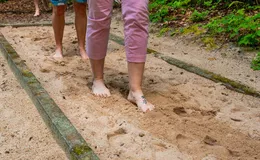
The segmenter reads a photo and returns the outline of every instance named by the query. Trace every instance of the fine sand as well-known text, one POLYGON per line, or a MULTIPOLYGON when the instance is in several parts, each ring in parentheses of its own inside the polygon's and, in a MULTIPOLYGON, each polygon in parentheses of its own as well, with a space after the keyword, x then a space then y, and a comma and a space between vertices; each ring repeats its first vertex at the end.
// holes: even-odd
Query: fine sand
MULTIPOLYGON (((139 111, 136 106, 126 100, 128 85, 127 66, 123 47, 111 41, 109 42, 105 70, 106 83, 112 94, 110 98, 98 98, 92 95, 90 89, 92 76, 89 62, 82 61, 78 53, 75 26, 65 26, 64 40, 64 50, 65 58, 59 61, 54 61, 50 58, 54 51, 54 41, 52 27, 31 27, 19 28, 5 27, 0 30, 33 72, 58 105, 97 154, 101 160, 187 160, 191 159, 198 160, 253 160, 260 159, 260 103, 259 99, 229 90, 224 86, 178 68, 152 56, 148 55, 143 85, 145 97, 157 107, 154 111, 144 114, 139 111)), ((204 50, 194 44, 188 45, 177 39, 159 38, 152 34, 148 46, 161 52, 215 72, 232 79, 239 81, 257 89, 260 89, 259 72, 251 71, 246 60, 237 59, 231 56, 227 57, 221 57, 220 51, 212 53, 204 50), (229 69, 228 65, 239 68, 229 69), (214 55, 215 59, 209 59, 214 55)), ((29 101, 21 94, 21 103, 26 103, 20 107, 28 107, 27 111, 33 114, 38 123, 29 126, 31 130, 44 125, 38 125, 42 121, 29 101)), ((111 29, 114 34, 123 35, 121 22, 114 20, 111 29)), ((27 137, 10 141, 7 145, 14 145, 22 143, 30 138, 32 131, 27 137)), ((49 142, 52 138, 44 136, 44 144, 39 146, 41 150, 45 150, 44 145, 48 143, 54 144, 49 142)), ((15 83, 14 87, 7 85, 15 94, 22 89, 15 83)), ((64 159, 62 154, 51 149, 51 154, 55 153, 56 159, 64 159)), ((10 125, 19 126, 21 124, 8 118, 10 125)), ((1 156, 7 156, 3 153, 9 148, 1 145, 1 156)), ((43 136, 42 132, 37 128, 33 136, 43 136)), ((12 114, 11 110, 4 109, 5 114, 12 114)), ((0 104, 5 103, 5 98, 1 98, 0 104)), ((32 157, 38 154, 37 149, 32 157)), ((248 57, 253 56, 249 53, 248 57)), ((48 147, 48 149, 57 147, 48 147)))
POLYGON ((60 147, 53 138, 50 132, 47 128, 33 104, 26 93, 22 88, 9 68, 7 62, 1 54, 0 57, 0 159, 3 160, 62 160, 66 159, 65 153, 61 149, 60 147))

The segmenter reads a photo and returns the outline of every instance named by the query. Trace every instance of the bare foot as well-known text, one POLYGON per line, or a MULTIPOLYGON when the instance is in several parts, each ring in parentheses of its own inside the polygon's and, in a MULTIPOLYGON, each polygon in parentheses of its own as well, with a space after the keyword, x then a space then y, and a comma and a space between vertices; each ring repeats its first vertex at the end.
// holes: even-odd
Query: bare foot
POLYGON ((105 85, 103 79, 98 79, 100 80, 94 80, 93 82, 92 91, 94 95, 101 97, 109 97, 111 95, 109 90, 108 89, 105 85))
POLYGON ((86 49, 79 48, 79 51, 82 58, 82 60, 88 60, 89 58, 85 50, 86 49))
POLYGON ((153 105, 146 100, 142 92, 143 91, 139 91, 135 92, 130 91, 127 99, 131 102, 136 104, 140 110, 141 109, 143 112, 152 111, 154 109, 154 105, 153 105))
POLYGON ((39 16, 40 14, 40 12, 36 10, 34 16, 35 17, 39 16))
POLYGON ((53 56, 54 59, 58 59, 63 58, 63 54, 61 49, 57 48, 54 55, 53 56))

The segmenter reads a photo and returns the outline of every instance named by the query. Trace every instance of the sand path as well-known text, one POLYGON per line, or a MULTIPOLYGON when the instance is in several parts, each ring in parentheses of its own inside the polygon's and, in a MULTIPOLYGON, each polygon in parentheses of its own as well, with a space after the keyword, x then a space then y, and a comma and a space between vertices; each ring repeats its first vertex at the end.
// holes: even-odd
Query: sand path
MULTIPOLYGON (((260 159, 260 112, 259 108, 260 104, 259 98, 248 96, 231 91, 222 85, 208 80, 170 65, 148 54, 144 83, 144 91, 146 96, 156 107, 155 111, 145 114, 137 110, 136 106, 126 100, 128 80, 125 56, 123 47, 113 42, 109 42, 108 51, 105 68, 105 74, 107 85, 113 95, 109 98, 103 99, 95 97, 90 93, 91 79, 90 63, 82 61, 78 54, 75 30, 74 26, 66 26, 64 37, 64 48, 65 58, 61 61, 52 61, 47 58, 53 54, 54 46, 54 41, 51 27, 2 28, 1 31, 26 63, 55 101, 102 160, 143 160, 173 160, 177 159, 212 160, 218 159, 229 160, 245 159, 249 160, 260 159)), ((159 50, 164 53, 164 49, 169 47, 169 42, 161 43, 157 38, 154 42, 151 38, 150 44, 158 43, 159 50)), ((120 35, 122 31, 119 23, 113 23, 112 28, 113 33, 120 35)), ((249 81, 248 85, 259 87, 259 81, 249 81)), ((176 49, 172 55, 184 54, 176 49)), ((180 43, 173 46, 179 45, 186 48, 180 43)), ((252 76, 259 73, 252 72, 252 76)))

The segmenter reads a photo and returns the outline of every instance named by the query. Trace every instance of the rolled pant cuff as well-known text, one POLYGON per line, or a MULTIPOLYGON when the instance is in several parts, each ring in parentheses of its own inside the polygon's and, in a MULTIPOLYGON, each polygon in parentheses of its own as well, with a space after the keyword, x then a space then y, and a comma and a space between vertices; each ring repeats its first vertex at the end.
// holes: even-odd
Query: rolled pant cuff
POLYGON ((100 60, 105 58, 106 56, 107 55, 103 56, 98 56, 88 55, 89 58, 95 60, 100 60))
POLYGON ((142 56, 135 56, 127 57, 127 61, 129 62, 136 63, 142 63, 146 62, 146 55, 142 56))

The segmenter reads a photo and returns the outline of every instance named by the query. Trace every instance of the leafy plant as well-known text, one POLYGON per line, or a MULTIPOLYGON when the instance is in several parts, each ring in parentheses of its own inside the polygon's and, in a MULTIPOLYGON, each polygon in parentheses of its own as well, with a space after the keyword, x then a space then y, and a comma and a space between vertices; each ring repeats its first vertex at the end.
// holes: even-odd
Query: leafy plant
POLYGON ((169 30, 170 32, 170 28, 162 28, 160 31, 159 36, 161 36, 168 32, 169 30))
POLYGON ((3 3, 9 1, 7 0, 0 0, 0 3, 3 3))
POLYGON ((252 60, 251 67, 253 70, 260 70, 260 52, 258 52, 255 58, 252 60))
POLYGON ((154 0, 149 3, 149 9, 152 14, 150 14, 150 20, 153 22, 163 22, 174 19, 171 14, 174 10, 178 9, 183 8, 189 4, 191 0, 171 0, 173 1, 165 0, 154 0))
POLYGON ((210 1, 204 1, 203 4, 207 7, 213 6, 212 5, 212 0, 208 0, 210 1))
MULTIPOLYGON (((247 46, 256 47, 260 45, 260 14, 259 12, 260 8, 259 4, 259 0, 239 0, 235 1, 229 0, 150 0, 149 6, 150 14, 150 18, 152 22, 158 23, 162 23, 162 27, 161 34, 162 34, 166 31, 165 28, 172 28, 172 26, 176 30, 183 31, 178 29, 180 27, 187 27, 194 25, 193 23, 203 22, 205 28, 211 36, 215 36, 217 38, 221 37, 222 38, 229 39, 229 41, 235 41, 238 45, 243 46, 247 46)), ((176 33, 175 31, 173 35, 176 33)))
POLYGON ((260 44, 260 30, 259 32, 260 24, 260 13, 257 14, 253 16, 248 16, 244 13, 244 9, 239 9, 235 14, 233 13, 226 15, 228 16, 220 17, 214 19, 206 25, 205 26, 211 34, 215 35, 219 35, 224 34, 232 40, 233 40, 237 41, 239 45, 248 46, 256 46, 260 44))
POLYGON ((150 15, 150 18, 152 22, 163 22, 166 17, 169 13, 169 6, 165 5, 160 6, 160 3, 154 3, 149 6, 150 10, 157 9, 159 10, 153 14, 150 15))
POLYGON ((194 22, 200 22, 205 20, 208 14, 208 11, 202 12, 200 12, 196 10, 192 13, 191 18, 191 20, 194 22))
POLYGON ((234 1, 230 4, 229 4, 228 8, 230 8, 235 5, 238 10, 239 6, 244 5, 244 3, 239 1, 234 1))

